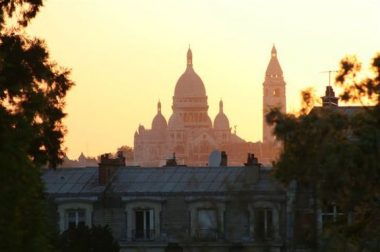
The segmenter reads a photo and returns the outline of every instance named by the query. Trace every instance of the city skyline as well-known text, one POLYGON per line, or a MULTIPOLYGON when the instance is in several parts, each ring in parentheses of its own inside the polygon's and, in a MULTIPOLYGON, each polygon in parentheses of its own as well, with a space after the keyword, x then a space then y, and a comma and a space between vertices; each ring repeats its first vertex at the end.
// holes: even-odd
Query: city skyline
POLYGON ((183 58, 190 42, 194 55, 195 69, 203 79, 209 99, 209 114, 213 119, 218 112, 219 99, 223 98, 225 111, 229 116, 231 126, 236 125, 238 134, 249 141, 255 142, 262 139, 262 86, 270 56, 271 47, 276 44, 287 87, 287 109, 291 112, 297 109, 300 101, 299 96, 301 89, 312 86, 316 89, 317 95, 321 96, 328 81, 327 75, 319 72, 338 68, 339 60, 347 54, 355 54, 366 64, 375 54, 380 41, 379 22, 376 18, 376 7, 380 7, 376 1, 366 1, 362 3, 355 1, 330 3, 325 0, 308 4, 298 1, 255 3, 241 2, 237 4, 227 1, 209 1, 205 3, 198 1, 164 1, 160 2, 148 1, 114 1, 107 5, 98 1, 52 1, 47 3, 28 29, 30 33, 46 40, 52 57, 61 65, 72 68, 72 78, 77 84, 68 94, 66 111, 69 115, 65 120, 68 130, 65 142, 69 157, 76 158, 82 152, 91 156, 112 151, 122 145, 133 145, 133 134, 138 124, 149 126, 152 118, 156 113, 156 105, 159 99, 162 104, 162 112, 167 119, 171 113, 171 103, 175 84, 184 67, 183 58), (293 6, 298 8, 280 8, 284 5, 293 6))

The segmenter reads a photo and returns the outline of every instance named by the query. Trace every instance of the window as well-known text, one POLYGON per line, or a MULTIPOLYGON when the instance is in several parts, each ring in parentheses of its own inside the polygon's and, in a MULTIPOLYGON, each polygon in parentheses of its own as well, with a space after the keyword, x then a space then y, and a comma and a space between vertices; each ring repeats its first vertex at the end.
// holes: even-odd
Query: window
POLYGON ((256 208, 254 212, 254 235, 255 239, 261 240, 265 240, 273 238, 273 213, 272 209, 268 208, 256 208))
POLYGON ((126 232, 127 240, 132 241, 140 240, 145 241, 153 241, 157 239, 161 236, 161 229, 160 219, 161 207, 161 201, 156 198, 146 198, 145 201, 136 201, 134 197, 132 199, 128 197, 122 197, 122 201, 126 203, 125 208, 127 219, 127 223, 126 232))
POLYGON ((85 218, 85 210, 83 209, 68 209, 70 210, 66 210, 66 227, 69 228, 73 228, 78 227, 85 226, 86 223, 85 218))
POLYGON ((197 199, 192 196, 187 199, 191 203, 189 204, 190 216, 190 237, 196 240, 210 241, 214 241, 223 238, 224 234, 224 220, 225 202, 217 202, 208 200, 206 201, 202 200, 199 198, 197 199))
POLYGON ((334 203, 333 203, 326 205, 323 209, 321 215, 321 220, 322 230, 323 230, 330 225, 342 223, 347 223, 349 219, 347 215, 334 203))
POLYGON ((87 199, 88 203, 67 201, 67 199, 61 200, 57 199, 58 205, 59 223, 58 222, 60 232, 63 232, 69 228, 76 227, 84 225, 91 227, 92 225, 92 216, 93 208, 92 204, 98 197, 88 197, 87 199))
POLYGON ((250 218, 250 237, 255 240, 277 240, 281 239, 280 230, 280 224, 283 220, 280 217, 280 211, 282 208, 279 202, 259 201, 253 203, 253 204, 249 206, 250 218))
POLYGON ((153 240, 155 236, 154 219, 154 209, 137 209, 139 210, 135 210, 135 228, 132 232, 133 234, 133 238, 137 240, 153 240))
POLYGON ((218 232, 217 213, 216 209, 198 209, 198 213, 197 211, 198 216, 197 220, 198 224, 198 231, 197 229, 198 238, 203 239, 216 239, 217 237, 218 232))
POLYGON ((273 90, 273 96, 278 97, 280 96, 280 90, 277 88, 273 90))

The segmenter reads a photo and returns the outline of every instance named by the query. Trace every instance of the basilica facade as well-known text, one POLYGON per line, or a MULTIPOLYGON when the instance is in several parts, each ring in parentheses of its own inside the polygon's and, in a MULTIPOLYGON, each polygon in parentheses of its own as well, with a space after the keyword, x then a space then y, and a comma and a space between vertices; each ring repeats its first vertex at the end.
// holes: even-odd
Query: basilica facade
MULTIPOLYGON (((231 129, 228 117, 223 110, 223 101, 219 101, 219 112, 213 120, 208 115, 208 99, 205 86, 202 80, 194 70, 193 65, 193 56, 190 48, 188 49, 186 63, 186 70, 177 81, 174 92, 172 108, 173 112, 168 121, 161 112, 161 102, 157 103, 157 113, 153 119, 150 130, 140 125, 134 136, 134 162, 141 166, 160 166, 165 164, 166 159, 175 155, 177 163, 195 166, 207 166, 209 154, 214 150, 226 151, 228 158, 228 165, 241 165, 247 160, 247 153, 254 153, 262 163, 268 163, 275 158, 279 147, 271 134, 271 127, 264 122, 263 129, 263 142, 251 143, 241 138, 231 129)), ((279 107, 285 112, 286 103, 285 84, 281 67, 278 61, 276 48, 273 46, 270 62, 267 69, 263 86, 264 93, 263 98, 263 116, 271 107, 279 107)))

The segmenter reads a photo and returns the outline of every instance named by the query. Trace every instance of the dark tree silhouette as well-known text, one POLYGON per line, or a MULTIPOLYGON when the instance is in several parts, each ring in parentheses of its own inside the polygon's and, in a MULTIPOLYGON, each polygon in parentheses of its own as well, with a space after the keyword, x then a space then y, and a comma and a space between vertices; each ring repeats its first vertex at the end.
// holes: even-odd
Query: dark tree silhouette
POLYGON ((90 228, 86 226, 81 226, 79 227, 71 228, 62 233, 59 237, 57 245, 57 250, 63 252, 105 252, 103 251, 112 252, 118 252, 120 248, 117 241, 113 237, 111 230, 108 226, 103 227, 99 226, 94 226, 90 228))
MULTIPOLYGON (((373 75, 361 80, 357 77, 360 70, 360 64, 353 58, 346 58, 341 61, 341 66, 336 81, 338 85, 345 89, 340 99, 347 101, 372 101, 374 106, 361 107, 360 111, 353 113, 333 108, 312 109, 311 113, 305 113, 309 109, 302 108, 300 115, 281 114, 278 110, 272 110, 267 116, 267 122, 275 124, 274 133, 283 144, 283 151, 279 159, 274 165, 275 175, 283 182, 288 183, 294 180, 313 188, 316 198, 322 207, 332 202, 340 207, 346 213, 352 213, 352 220, 349 224, 346 220, 325 230, 329 237, 335 237, 334 242, 329 244, 325 249, 329 247, 334 251, 348 249, 342 245, 357 249, 364 248, 370 251, 378 251, 380 247, 380 146, 380 54, 373 59, 372 67, 373 75)), ((307 100, 303 103, 309 106, 313 96, 309 94, 302 96, 307 100)))
POLYGON ((125 145, 122 146, 118 148, 117 147, 117 152, 120 152, 121 151, 126 159, 126 161, 133 161, 134 157, 134 152, 132 147, 125 145))
POLYGON ((51 167, 55 167, 61 160, 63 156, 62 143, 65 129, 62 124, 64 101, 65 94, 73 84, 68 78, 69 70, 60 67, 49 59, 49 54, 44 41, 25 35, 24 28, 36 14, 42 5, 42 0, 6 0, 0 2, 0 217, 0 251, 47 251, 51 248, 48 241, 50 235, 46 222, 46 212, 42 182, 40 178, 40 167, 48 162, 51 167))

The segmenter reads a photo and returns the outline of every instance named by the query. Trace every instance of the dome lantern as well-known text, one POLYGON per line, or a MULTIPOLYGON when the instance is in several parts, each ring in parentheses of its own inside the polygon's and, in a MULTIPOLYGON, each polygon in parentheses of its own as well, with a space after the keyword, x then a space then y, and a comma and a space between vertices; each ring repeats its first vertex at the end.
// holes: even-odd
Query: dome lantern
POLYGON ((214 121, 214 129, 219 130, 228 130, 230 129, 229 125, 229 121, 226 115, 224 114, 223 109, 223 102, 224 101, 220 100, 219 105, 219 112, 215 118, 214 121))
POLYGON ((152 122, 152 130, 166 130, 167 128, 167 122, 163 115, 162 116, 161 109, 161 104, 160 100, 157 104, 157 113, 152 122))
POLYGON ((188 67, 192 67, 192 52, 190 48, 190 44, 189 47, 189 48, 187 52, 187 65, 188 67))

